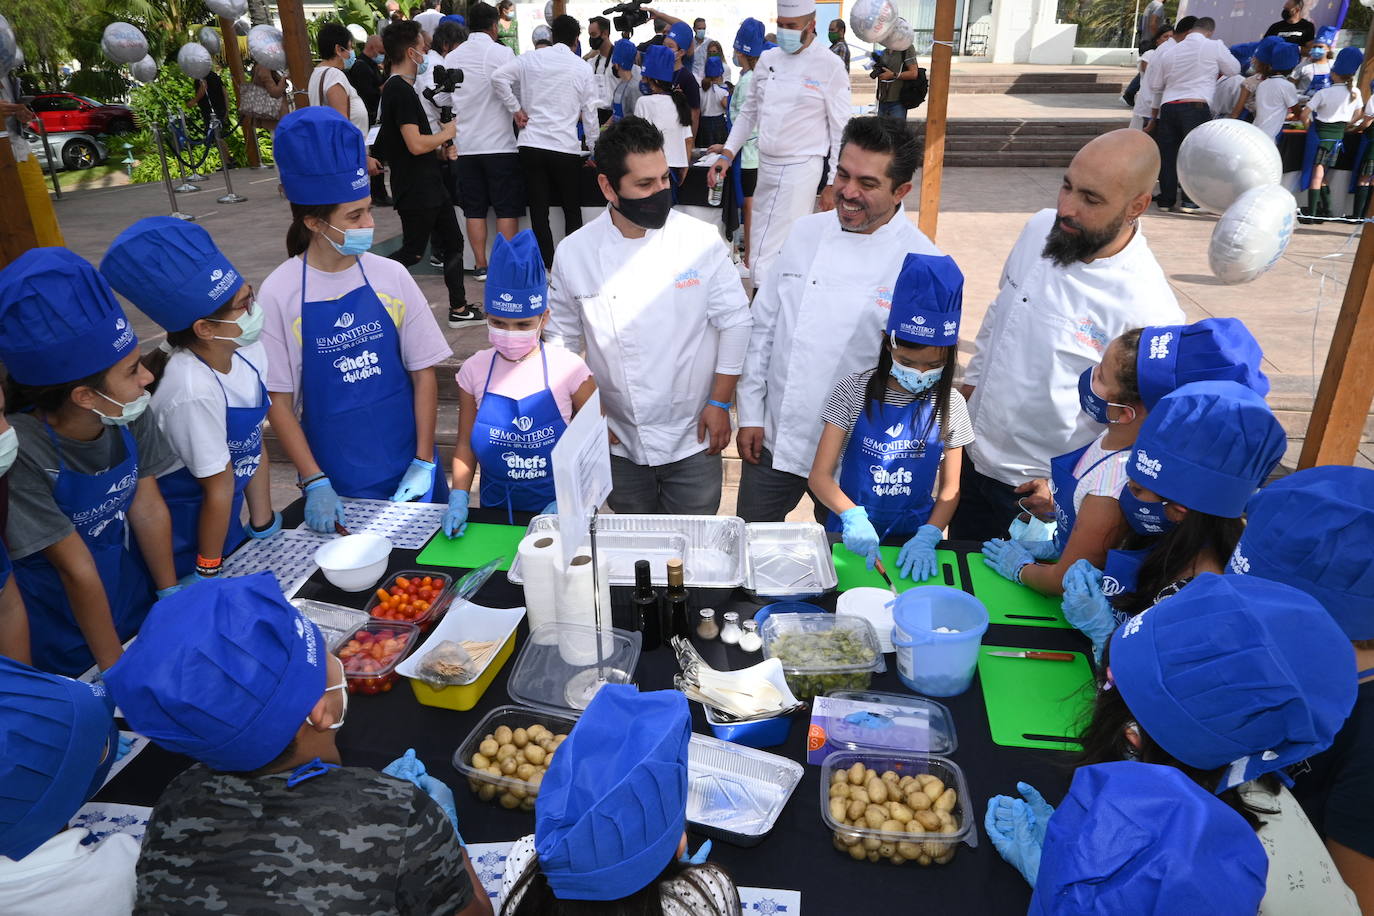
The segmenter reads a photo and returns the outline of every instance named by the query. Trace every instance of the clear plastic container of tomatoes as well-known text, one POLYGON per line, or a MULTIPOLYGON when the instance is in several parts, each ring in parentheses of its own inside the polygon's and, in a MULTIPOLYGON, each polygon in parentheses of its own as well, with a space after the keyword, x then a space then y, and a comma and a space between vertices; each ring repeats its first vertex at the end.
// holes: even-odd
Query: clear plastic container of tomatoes
POLYGON ((418 642, 421 631, 419 627, 409 622, 372 619, 358 627, 341 641, 335 653, 343 663, 348 691, 352 693, 373 694, 389 691, 399 676, 394 670, 418 642))
POLYGON ((407 622, 425 628, 437 621, 447 608, 452 598, 453 577, 440 572, 409 570, 400 572, 390 577, 378 588, 373 591, 365 610, 372 618, 407 622))

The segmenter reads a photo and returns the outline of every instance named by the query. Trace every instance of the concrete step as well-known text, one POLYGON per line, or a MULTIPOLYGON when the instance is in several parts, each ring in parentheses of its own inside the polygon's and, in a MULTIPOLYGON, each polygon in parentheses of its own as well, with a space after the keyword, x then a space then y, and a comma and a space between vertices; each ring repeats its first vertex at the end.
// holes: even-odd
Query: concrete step
MULTIPOLYGON (((1059 122, 1030 121, 1018 119, 965 119, 955 117, 947 121, 947 136, 1038 136, 1042 137, 1079 136, 1092 137, 1120 127, 1122 122, 1118 120, 1098 119, 1085 119, 1059 122)), ((925 131, 925 119, 916 119, 911 123, 919 136, 925 131)))
POLYGON ((1048 138, 1044 137, 976 137, 948 136, 945 142, 945 150, 947 155, 953 152, 995 152, 1007 150, 1022 152, 1066 152, 1071 155, 1079 150, 1091 137, 1048 138))
POLYGON ((1035 71, 1031 72, 1000 74, 956 73, 951 75, 950 92, 1019 94, 1036 93, 1120 93, 1133 77, 1132 71, 1123 67, 1120 71, 1084 71, 1069 70, 1058 72, 1035 71))

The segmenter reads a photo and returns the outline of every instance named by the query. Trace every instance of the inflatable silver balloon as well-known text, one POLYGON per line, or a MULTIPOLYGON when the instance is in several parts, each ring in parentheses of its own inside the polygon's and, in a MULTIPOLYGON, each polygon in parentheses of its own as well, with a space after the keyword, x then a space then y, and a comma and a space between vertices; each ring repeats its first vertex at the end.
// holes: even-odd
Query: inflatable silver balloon
POLYGON ((255 61, 273 70, 286 70, 287 62, 282 31, 272 26, 263 24, 255 26, 249 30, 247 41, 248 51, 255 61))
POLYGON ((205 6, 212 12, 219 16, 232 20, 237 19, 247 12, 247 0, 205 0, 205 6))
POLYGON ((16 37, 10 25, 3 15, 0 15, 0 77, 4 76, 20 65, 16 62, 19 56, 19 51, 16 37))
POLYGON ((213 62, 209 51, 199 43, 190 42, 183 45, 179 50, 177 56, 177 64, 186 76, 194 80, 202 79, 210 72, 213 66, 213 62))
POLYGON ((102 34, 101 47, 106 56, 116 63, 132 64, 148 54, 148 43, 142 32, 133 25, 123 22, 113 22, 106 26, 102 34))
POLYGON ((552 27, 554 16, 553 0, 547 0, 547 1, 544 7, 544 19, 546 24, 552 27))
POLYGON ((354 40, 360 43, 366 42, 368 36, 366 30, 361 26, 357 24, 349 24, 346 28, 354 40))
POLYGON ((1294 230, 1296 206, 1292 193, 1276 183, 1247 190, 1226 210, 1214 229, 1208 251, 1210 266, 1214 275, 1224 283, 1231 284, 1250 282, 1270 269, 1286 249, 1294 230))
POLYGON ((899 17, 887 35, 880 43, 888 49, 896 51, 905 51, 911 47, 915 38, 914 30, 905 19, 899 17))
POLYGON ((849 20, 850 26, 854 34, 864 42, 878 43, 887 37, 899 17, 891 0, 858 0, 851 6, 849 20))
POLYGON ((536 44, 541 41, 552 43, 552 34, 550 26, 542 24, 535 27, 531 33, 531 41, 536 44))
POLYGON ((1254 188, 1279 183, 1282 176, 1281 158, 1274 140, 1252 124, 1240 120, 1227 118, 1207 122, 1193 130, 1184 140, 1179 150, 1177 164, 1178 179, 1189 199, 1212 212, 1222 214, 1244 193, 1254 188))
POLYGON ((138 82, 146 84, 152 82, 156 77, 158 70, 157 62, 150 55, 145 55, 142 59, 130 65, 131 74, 138 82))
POLYGON ((208 26, 200 28, 198 35, 198 42, 212 55, 216 55, 220 54, 223 48, 222 40, 218 31, 208 26))

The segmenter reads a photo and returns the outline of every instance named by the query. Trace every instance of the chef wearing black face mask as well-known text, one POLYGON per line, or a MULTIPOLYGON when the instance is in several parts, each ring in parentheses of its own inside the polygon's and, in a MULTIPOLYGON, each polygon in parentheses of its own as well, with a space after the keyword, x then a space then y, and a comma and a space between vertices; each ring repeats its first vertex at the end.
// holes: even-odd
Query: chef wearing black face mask
POLYGON ((610 21, 605 16, 597 16, 588 20, 588 46, 590 50, 583 58, 592 68, 598 95, 598 110, 599 122, 603 127, 613 115, 613 94, 619 79, 613 72, 611 55, 613 48, 613 41, 610 21))
POLYGON ((593 156, 608 209, 559 243, 549 282, 550 313, 545 343, 583 353, 597 381, 611 434, 612 510, 622 513, 715 514, 721 494, 721 453, 731 434, 729 413, 752 327, 752 317, 736 269, 716 228, 673 210, 662 132, 643 118, 626 117, 601 132, 593 156))

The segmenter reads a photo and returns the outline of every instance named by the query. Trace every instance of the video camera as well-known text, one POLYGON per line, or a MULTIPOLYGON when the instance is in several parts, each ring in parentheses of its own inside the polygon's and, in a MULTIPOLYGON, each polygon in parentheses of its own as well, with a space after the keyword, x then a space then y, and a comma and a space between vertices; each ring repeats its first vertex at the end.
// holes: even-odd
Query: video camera
POLYGON ((629 0, 603 10, 603 15, 619 14, 614 16, 612 23, 614 30, 621 32, 630 32, 649 21, 650 14, 641 9, 647 0, 629 0))
POLYGON ((869 79, 877 79, 882 71, 886 69, 882 62, 882 53, 873 50, 870 54, 871 69, 869 73, 869 79))
POLYGON ((433 81, 432 85, 423 90, 424 97, 438 108, 440 123, 447 123, 455 118, 452 105, 440 105, 435 101, 435 97, 440 94, 451 94, 463 82, 464 76, 462 69, 436 65, 432 68, 433 76, 433 81))

